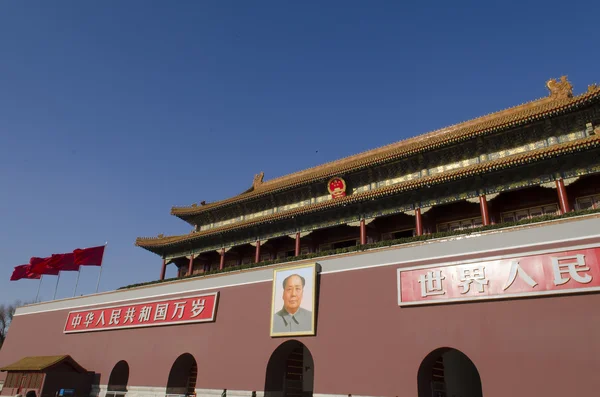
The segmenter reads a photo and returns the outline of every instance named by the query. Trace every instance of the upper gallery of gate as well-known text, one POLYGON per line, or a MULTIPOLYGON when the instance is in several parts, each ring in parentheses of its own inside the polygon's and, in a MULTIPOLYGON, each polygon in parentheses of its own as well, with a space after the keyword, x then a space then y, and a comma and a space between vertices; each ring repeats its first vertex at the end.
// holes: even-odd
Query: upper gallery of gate
POLYGON ((263 172, 255 176, 251 187, 239 195, 211 203, 202 202, 188 206, 172 208, 170 213, 194 225, 193 218, 203 213, 284 191, 336 176, 358 171, 366 168, 400 160, 404 158, 458 143, 477 137, 483 136, 549 117, 568 112, 589 104, 600 97, 600 86, 590 85, 586 93, 573 97, 572 86, 565 75, 558 80, 551 79, 545 84, 549 91, 548 96, 464 122, 410 138, 388 145, 270 180, 265 181, 263 172))
MULTIPOLYGON (((297 227, 313 230, 323 226, 314 220, 353 205, 352 211, 367 211, 365 204, 378 205, 386 197, 403 197, 398 211, 411 210, 422 204, 413 200, 422 188, 447 184, 466 178, 474 182, 481 176, 551 159, 600 148, 600 87, 592 84, 582 95, 574 96, 571 85, 565 77, 547 82, 548 96, 514 107, 389 145, 265 182, 263 173, 256 175, 251 188, 236 196, 213 203, 202 202, 188 207, 173 207, 171 213, 195 227, 191 232, 181 235, 136 238, 136 245, 158 253, 168 246, 174 249, 192 241, 201 242, 203 249, 210 250, 229 245, 237 245, 258 237, 291 235, 300 231, 297 227)), ((359 215, 363 217, 372 215, 365 213, 359 215)))

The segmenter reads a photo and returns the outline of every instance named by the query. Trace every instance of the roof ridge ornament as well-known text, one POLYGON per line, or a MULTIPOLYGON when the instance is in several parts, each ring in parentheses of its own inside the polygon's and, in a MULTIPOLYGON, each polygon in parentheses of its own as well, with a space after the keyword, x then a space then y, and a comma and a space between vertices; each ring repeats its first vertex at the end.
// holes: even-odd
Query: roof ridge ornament
POLYGON ((262 170, 260 173, 255 175, 253 181, 253 190, 257 190, 263 183, 264 176, 264 172, 262 170))
POLYGON ((550 92, 550 98, 560 99, 573 98, 573 87, 571 83, 567 80, 567 76, 565 75, 560 77, 560 79, 551 79, 547 81, 546 85, 550 92))
MULTIPOLYGON (((200 206, 204 206, 208 204, 204 200, 200 202, 200 206)), ((193 208, 197 208, 198 206, 198 204, 196 203, 192 203, 191 206, 193 208)))

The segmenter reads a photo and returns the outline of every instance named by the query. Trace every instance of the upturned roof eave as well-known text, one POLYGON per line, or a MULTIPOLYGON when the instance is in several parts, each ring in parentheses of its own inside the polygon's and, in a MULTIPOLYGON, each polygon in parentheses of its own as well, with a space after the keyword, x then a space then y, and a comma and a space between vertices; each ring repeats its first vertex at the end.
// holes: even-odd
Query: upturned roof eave
MULTIPOLYGON (((554 99, 547 97, 472 120, 441 129, 376 149, 365 152, 316 167, 313 175, 309 175, 304 179, 297 181, 292 180, 286 184, 276 185, 272 188, 266 186, 262 189, 243 193, 239 195, 202 206, 180 207, 171 207, 171 214, 183 220, 191 225, 195 225, 194 218, 210 210, 221 208, 248 200, 260 198, 266 195, 274 194, 342 174, 359 171, 366 168, 397 160, 423 152, 436 149, 492 132, 497 132, 530 122, 559 114, 565 113, 600 97, 600 87, 589 92, 567 99, 554 99), (456 136, 448 136, 436 142, 435 139, 467 127, 470 123, 483 124, 492 121, 490 117, 507 117, 501 113, 517 108, 523 113, 531 107, 545 105, 556 102, 555 108, 541 110, 537 113, 526 115, 519 119, 518 114, 513 119, 493 126, 482 128, 456 136), (379 151, 387 149, 389 152, 379 158, 369 159, 370 154, 375 157, 379 151), (317 169, 342 162, 339 167, 325 168, 320 174, 317 169), (401 151, 412 143, 421 145, 411 150, 401 151), (351 161, 360 160, 360 156, 365 156, 364 163, 353 165, 351 161)), ((311 169, 285 176, 292 177, 296 174, 300 174, 311 169)), ((266 182, 267 186, 272 182, 266 182)))
POLYGON ((551 158, 569 154, 582 149, 590 149, 600 147, 600 136, 595 135, 578 141, 568 142, 487 162, 473 165, 465 168, 385 187, 370 191, 348 196, 338 199, 315 204, 276 214, 269 215, 243 223, 228 225, 222 228, 182 235, 157 238, 137 238, 135 245, 154 253, 159 254, 166 249, 184 243, 188 243, 201 238, 255 226, 268 222, 281 220, 296 216, 309 214, 338 207, 343 205, 356 204, 364 201, 387 196, 403 192, 416 190, 426 185, 436 185, 463 178, 511 168, 527 163, 541 161, 551 158))

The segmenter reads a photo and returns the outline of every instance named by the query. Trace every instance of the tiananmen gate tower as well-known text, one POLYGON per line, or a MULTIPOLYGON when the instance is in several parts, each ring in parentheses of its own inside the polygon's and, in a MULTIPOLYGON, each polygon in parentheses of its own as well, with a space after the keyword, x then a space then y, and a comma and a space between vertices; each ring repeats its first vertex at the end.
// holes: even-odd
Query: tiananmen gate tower
POLYGON ((422 135, 268 181, 261 172, 241 194, 219 201, 171 208, 171 214, 189 224, 189 234, 137 238, 135 245, 156 255, 156 280, 106 292, 18 307, 0 355, 1 395, 33 397, 184 397, 322 397, 361 396, 420 397, 589 396, 598 394, 596 381, 600 366, 600 188, 600 87, 593 85, 577 96, 565 77, 547 82, 548 96, 422 135), (177 278, 165 279, 166 266, 176 266, 177 278))

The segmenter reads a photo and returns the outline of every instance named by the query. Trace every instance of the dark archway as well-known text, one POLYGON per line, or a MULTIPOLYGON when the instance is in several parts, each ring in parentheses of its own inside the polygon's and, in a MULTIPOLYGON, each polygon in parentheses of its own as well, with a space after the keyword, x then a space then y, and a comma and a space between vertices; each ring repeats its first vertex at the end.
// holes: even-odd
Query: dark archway
POLYGON ((418 396, 421 397, 482 397, 482 385, 478 370, 472 361, 463 353, 458 350, 450 348, 441 348, 435 350, 425 357, 419 368, 417 377, 418 385, 418 396))
POLYGON ((186 353, 179 356, 175 361, 170 371, 167 385, 166 394, 187 395, 194 395, 197 377, 197 365, 196 361, 192 355, 188 353, 186 353))
POLYGON ((283 343, 274 351, 269 360, 267 367, 265 383, 265 397, 312 397, 314 382, 314 362, 311 354, 308 348, 300 342, 294 340, 290 340, 283 343))
POLYGON ((107 388, 107 392, 117 392, 126 393, 129 375, 129 366, 127 362, 123 360, 121 360, 114 366, 109 377, 109 380, 107 388))

